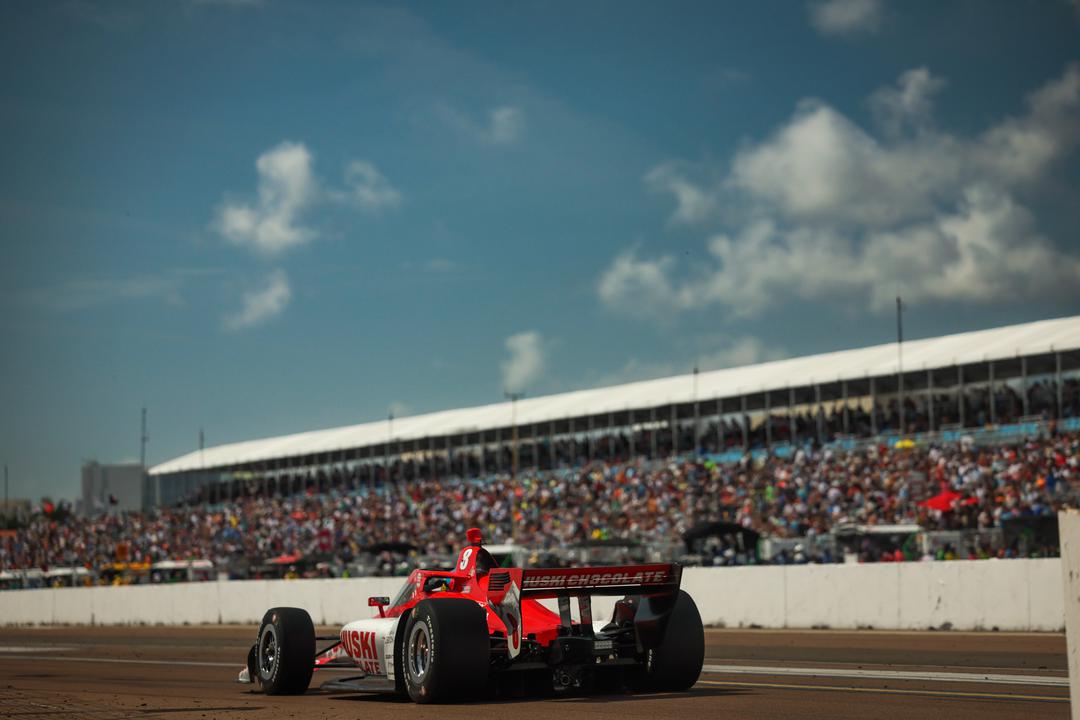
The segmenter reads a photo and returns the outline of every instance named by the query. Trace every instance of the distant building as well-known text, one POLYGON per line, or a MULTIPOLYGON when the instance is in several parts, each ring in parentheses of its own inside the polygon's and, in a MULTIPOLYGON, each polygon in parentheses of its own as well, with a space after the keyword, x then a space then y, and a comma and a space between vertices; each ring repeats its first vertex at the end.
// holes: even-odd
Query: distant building
POLYGON ((144 469, 139 463, 111 464, 100 464, 95 461, 88 461, 82 465, 82 491, 80 507, 83 515, 92 516, 107 513, 129 511, 141 511, 154 504, 155 498, 148 490, 144 469))
POLYGON ((31 515, 32 507, 32 502, 28 499, 10 499, 6 503, 0 498, 0 516, 5 520, 24 521, 31 515))

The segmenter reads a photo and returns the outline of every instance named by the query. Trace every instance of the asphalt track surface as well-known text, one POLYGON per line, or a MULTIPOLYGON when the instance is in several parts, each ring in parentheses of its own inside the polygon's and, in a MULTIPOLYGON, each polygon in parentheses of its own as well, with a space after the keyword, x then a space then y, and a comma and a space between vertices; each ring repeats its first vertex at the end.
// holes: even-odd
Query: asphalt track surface
POLYGON ((826 631, 707 630, 706 672, 691 692, 679 694, 617 694, 539 699, 509 699, 450 706, 419 706, 392 697, 311 690, 306 696, 270 698, 234 682, 255 634, 255 627, 212 627, 56 628, 0 628, 0 717, 24 720, 39 718, 162 718, 182 720, 201 718, 272 720, 279 718, 374 718, 388 720, 477 718, 627 720, 734 718, 950 718, 1065 718, 1069 716, 1065 638, 1061 634, 832 632, 826 631))

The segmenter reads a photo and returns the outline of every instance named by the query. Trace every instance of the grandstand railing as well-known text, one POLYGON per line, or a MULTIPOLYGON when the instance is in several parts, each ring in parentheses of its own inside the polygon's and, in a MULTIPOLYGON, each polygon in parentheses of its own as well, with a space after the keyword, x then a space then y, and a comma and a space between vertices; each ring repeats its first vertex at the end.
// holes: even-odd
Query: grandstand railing
MULTIPOLYGON (((937 431, 908 434, 890 433, 864 438, 847 437, 834 440, 823 445, 825 449, 852 451, 880 445, 895 449, 902 441, 909 441, 916 446, 923 446, 970 441, 979 444, 1003 444, 1027 438, 1036 438, 1049 434, 1052 423, 1059 431, 1080 431, 1080 416, 1054 422, 1041 419, 1030 419, 1018 423, 989 426, 981 428, 950 428, 937 431)), ((801 444, 777 443, 768 448, 755 448, 748 451, 742 449, 702 455, 709 461, 726 464, 738 462, 748 453, 755 461, 771 456, 782 458, 790 457, 800 449, 809 450, 814 444, 809 441, 801 444)))

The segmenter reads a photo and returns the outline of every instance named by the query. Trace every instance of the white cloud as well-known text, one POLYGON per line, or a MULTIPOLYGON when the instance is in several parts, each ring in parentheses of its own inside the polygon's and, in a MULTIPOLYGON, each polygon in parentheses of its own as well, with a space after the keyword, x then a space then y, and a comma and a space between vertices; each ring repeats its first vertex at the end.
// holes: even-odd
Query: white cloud
POLYGON ((504 389, 509 392, 522 392, 532 383, 539 379, 544 372, 546 360, 541 334, 535 331, 527 331, 512 335, 505 340, 505 347, 509 353, 509 357, 501 366, 504 389))
POLYGON ((479 121, 468 114, 446 104, 441 104, 436 107, 436 112, 447 124, 478 142, 489 145, 505 146, 515 144, 523 134, 526 126, 525 113, 520 107, 509 105, 500 106, 489 109, 483 119, 479 121))
POLYGON ((1067 67, 1062 77, 1046 84, 1028 98, 1028 112, 1024 116, 1005 120, 984 133, 975 149, 979 168, 993 175, 1002 174, 1005 182, 1016 183, 1036 181, 1056 161, 1075 148, 1080 137, 1080 64, 1074 63, 1067 67))
POLYGON ((930 124, 933 106, 933 96, 942 90, 946 85, 946 81, 942 78, 932 75, 926 67, 920 67, 906 72, 901 75, 896 86, 883 88, 874 93, 870 98, 870 107, 880 125, 891 136, 899 135, 908 128, 918 131, 925 130, 930 124))
POLYGON ((362 209, 374 212, 399 207, 402 201, 401 193, 394 187, 387 180, 372 163, 360 160, 355 160, 348 165, 345 172, 345 182, 349 189, 349 194, 362 209))
POLYGON ((585 385, 591 387, 612 385, 689 373, 695 365, 701 371, 707 371, 748 365, 786 358, 788 354, 784 349, 768 345, 758 338, 752 336, 720 337, 696 354, 689 353, 679 360, 669 360, 649 362, 632 357, 618 370, 590 378, 585 385))
POLYGON ((399 401, 392 401, 389 406, 389 414, 396 418, 406 417, 412 414, 412 407, 406 403, 399 401))
MULTIPOLYGON (((681 175, 672 222, 688 218, 686 198, 709 197, 712 208, 737 207, 708 241, 709 258, 682 279, 674 257, 640 258, 634 249, 620 254, 600 276, 596 292, 608 308, 656 317, 721 303, 737 315, 752 315, 791 299, 830 299, 885 308, 899 285, 907 298, 989 304, 1007 296, 1016 299, 1049 298, 1075 287, 1080 279, 1080 257, 1059 250, 1039 231, 1022 198, 1039 192, 1055 164, 1080 142, 1080 65, 1070 65, 1062 75, 1030 95, 1024 115, 1003 120, 968 138, 934 130, 930 98, 944 83, 922 67, 904 74, 896 86, 875 93, 871 102, 894 123, 880 139, 819 100, 802 101, 791 119, 762 142, 745 144, 733 157, 727 177, 712 186, 700 186, 681 175)), ((661 165, 665 179, 675 165, 661 165)), ((653 188, 654 173, 645 180, 653 188)))
POLYGON ((889 307, 899 282, 908 300, 944 300, 977 303, 1010 298, 1017 300, 1053 296, 1080 282, 1080 259, 1057 253, 1049 242, 1035 231, 1031 215, 1009 196, 986 186, 968 186, 955 209, 926 222, 910 224, 895 230, 870 231, 858 240, 827 230, 807 228, 781 228, 765 220, 748 226, 735 238, 720 234, 711 239, 709 249, 716 262, 706 277, 689 282, 677 291, 684 307, 703 307, 716 301, 729 307, 735 315, 750 316, 791 297, 861 302, 863 298, 875 310, 889 307))
POLYGON ((279 269, 270 273, 262 287, 244 294, 242 308, 236 313, 225 318, 224 325, 227 330, 236 331, 261 324, 281 314, 291 300, 292 294, 287 275, 279 269))
POLYGON ((727 306, 733 316, 751 316, 788 297, 825 297, 838 296, 858 290, 865 280, 858 260, 842 236, 827 232, 802 228, 783 233, 770 220, 760 220, 744 226, 736 237, 718 233, 709 240, 708 247, 711 261, 702 264, 702 272, 675 287, 671 294, 676 309, 696 309, 717 303, 727 306))
POLYGON ((933 211, 936 201, 953 194, 968 162, 968 152, 958 146, 956 138, 926 133, 894 142, 880 141, 830 106, 815 100, 802 101, 792 119, 764 142, 746 147, 736 154, 728 182, 755 202, 765 203, 769 211, 803 223, 886 225, 933 211))
POLYGON ((312 154, 304 144, 285 141, 257 157, 258 199, 255 203, 228 201, 220 207, 213 226, 230 242, 268 257, 276 256, 289 249, 306 244, 318 238, 319 233, 305 221, 305 216, 319 203, 330 201, 348 203, 366 212, 376 212, 399 207, 403 195, 384 177, 373 163, 363 160, 354 160, 347 165, 344 174, 344 189, 324 187, 315 176, 312 154))
POLYGON ((675 311, 686 309, 670 279, 676 261, 668 255, 655 259, 639 259, 636 249, 630 249, 616 257, 612 265, 603 272, 598 283, 598 293, 602 302, 610 308, 630 314, 639 313, 651 316, 655 319, 662 319, 675 311))
POLYGON ((699 359, 698 366, 700 370, 712 370, 733 367, 738 367, 786 358, 788 353, 781 348, 769 346, 756 337, 745 336, 727 340, 717 349, 704 355, 699 359))
MULTIPOLYGON (((1009 195, 988 185, 974 185, 965 189, 964 196, 955 212, 938 218, 935 224, 925 229, 915 228, 921 235, 921 242, 909 242, 907 237, 874 236, 867 248, 868 265, 886 267, 905 261, 912 264, 911 271, 905 273, 914 295, 932 299, 980 301, 997 301, 1004 295, 1017 300, 1075 292, 1080 278, 1080 259, 1057 252, 1047 239, 1037 233, 1033 216, 1009 195)), ((879 307, 889 300, 880 285, 875 299, 879 307)))
POLYGON ((509 106, 501 106, 490 111, 489 124, 486 135, 491 143, 503 145, 515 143, 519 138, 524 130, 524 115, 520 108, 509 106))
POLYGON ((263 255, 276 255, 289 248, 307 243, 318 236, 314 230, 301 224, 302 216, 316 200, 318 193, 317 183, 312 170, 312 156, 303 143, 284 142, 259 156, 256 163, 259 180, 257 204, 225 203, 220 210, 217 225, 223 236, 234 244, 250 248, 263 255))
POLYGON ((824 35, 851 36, 871 34, 879 29, 883 20, 884 10, 883 0, 821 0, 808 5, 811 24, 824 35))
POLYGON ((678 163, 664 163, 650 170, 644 178, 646 185, 652 192, 672 194, 676 202, 676 209, 672 216, 672 223, 692 224, 699 223, 708 219, 717 212, 717 196, 714 191, 690 180, 678 163))

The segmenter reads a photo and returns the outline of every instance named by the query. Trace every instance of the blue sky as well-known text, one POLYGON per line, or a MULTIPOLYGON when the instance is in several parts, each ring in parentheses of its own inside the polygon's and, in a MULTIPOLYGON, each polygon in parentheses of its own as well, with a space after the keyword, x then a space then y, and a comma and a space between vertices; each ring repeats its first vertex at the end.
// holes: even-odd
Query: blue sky
POLYGON ((10 466, 13 496, 74 496, 82 458, 116 461, 138 458, 139 407, 149 407, 152 463, 196 448, 200 425, 210 444, 412 413, 499 400, 506 385, 534 394, 889 341, 895 333, 891 301, 898 287, 908 301, 907 332, 918 337, 1080 313, 1080 162, 1080 5, 1074 2, 889 2, 882 0, 734 3, 307 3, 272 0, 113 2, 6 2, 0 10, 0 243, 1 363, 0 461, 10 466))

